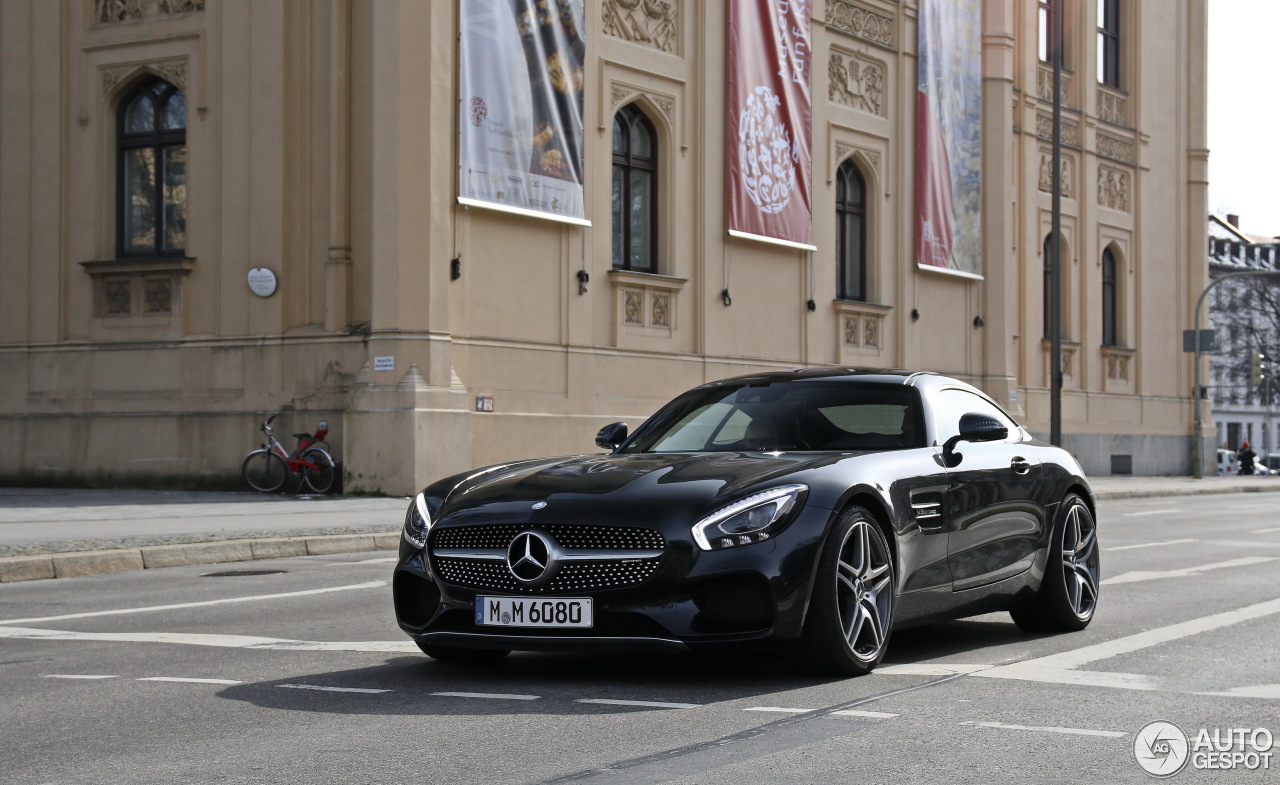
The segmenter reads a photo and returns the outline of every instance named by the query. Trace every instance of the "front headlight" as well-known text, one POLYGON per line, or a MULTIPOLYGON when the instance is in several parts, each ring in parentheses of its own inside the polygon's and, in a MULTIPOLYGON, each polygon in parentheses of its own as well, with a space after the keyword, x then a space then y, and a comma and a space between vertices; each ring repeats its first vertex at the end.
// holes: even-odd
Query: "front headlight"
POLYGON ((425 548, 427 535, 432 525, 431 517, 427 509, 425 498, 422 493, 418 493, 412 501, 406 513, 403 531, 403 536, 406 541, 418 549, 425 548))
POLYGON ((733 504, 727 506, 698 522, 692 529, 693 538, 703 550, 718 550, 762 541, 771 537, 778 523, 785 521, 788 514, 795 506, 800 495, 808 490, 808 486, 796 484, 783 486, 749 496, 733 504))

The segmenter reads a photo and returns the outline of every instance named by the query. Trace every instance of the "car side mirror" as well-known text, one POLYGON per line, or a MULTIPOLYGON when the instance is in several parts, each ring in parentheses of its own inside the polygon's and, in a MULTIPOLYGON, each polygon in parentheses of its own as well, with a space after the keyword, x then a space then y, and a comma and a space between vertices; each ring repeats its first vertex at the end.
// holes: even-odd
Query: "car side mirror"
POLYGON ((961 454, 953 451, 960 441, 981 442, 999 441, 1008 438, 1008 428, 999 420, 986 414, 976 413, 967 413, 960 418, 959 433, 947 440, 943 447, 943 457, 945 465, 949 468, 957 466, 962 458, 961 454))
POLYGON ((610 450, 614 450, 624 442, 628 435, 628 425, 624 422, 615 422, 604 427, 597 433, 595 441, 596 445, 602 448, 610 450))

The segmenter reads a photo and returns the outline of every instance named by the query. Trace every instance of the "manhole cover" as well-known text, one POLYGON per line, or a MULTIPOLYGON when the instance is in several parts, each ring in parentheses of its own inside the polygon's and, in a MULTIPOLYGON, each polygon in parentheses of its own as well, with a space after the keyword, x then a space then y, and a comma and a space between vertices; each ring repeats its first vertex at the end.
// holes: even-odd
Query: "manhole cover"
POLYGON ((287 572, 282 570, 232 570, 227 571, 202 574, 201 577, 238 577, 283 574, 287 572))

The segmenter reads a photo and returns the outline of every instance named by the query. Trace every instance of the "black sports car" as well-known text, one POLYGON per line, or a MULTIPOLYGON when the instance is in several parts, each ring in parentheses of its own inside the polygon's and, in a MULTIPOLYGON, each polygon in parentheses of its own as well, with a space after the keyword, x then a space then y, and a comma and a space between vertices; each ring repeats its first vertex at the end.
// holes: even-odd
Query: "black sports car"
POLYGON ((1066 451, 1036 440, 987 395, 960 381, 929 373, 823 368, 749 375, 702 385, 674 399, 628 437, 626 423, 605 426, 596 440, 611 453, 531 460, 493 466, 440 480, 416 495, 408 509, 392 587, 398 623, 428 655, 439 659, 494 660, 513 650, 561 650, 588 647, 684 649, 731 644, 777 647, 823 673, 864 674, 881 662, 892 628, 1007 609, 1024 629, 1081 630, 1091 621, 1098 598, 1099 558, 1092 493, 1077 462, 1066 451))

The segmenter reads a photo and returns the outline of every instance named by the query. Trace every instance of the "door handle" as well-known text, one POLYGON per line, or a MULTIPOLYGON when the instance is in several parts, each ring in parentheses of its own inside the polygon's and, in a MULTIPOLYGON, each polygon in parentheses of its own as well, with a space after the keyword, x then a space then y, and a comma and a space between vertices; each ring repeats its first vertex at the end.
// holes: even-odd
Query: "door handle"
POLYGON ((1015 457, 1011 462, 1011 468, 1016 475, 1026 475, 1031 471, 1032 465, 1024 459, 1020 457, 1015 457))

